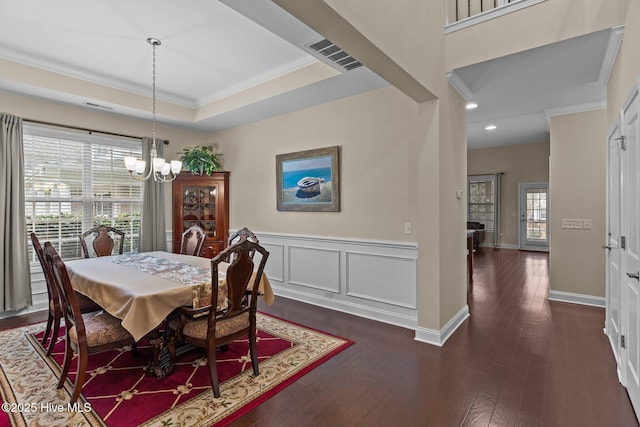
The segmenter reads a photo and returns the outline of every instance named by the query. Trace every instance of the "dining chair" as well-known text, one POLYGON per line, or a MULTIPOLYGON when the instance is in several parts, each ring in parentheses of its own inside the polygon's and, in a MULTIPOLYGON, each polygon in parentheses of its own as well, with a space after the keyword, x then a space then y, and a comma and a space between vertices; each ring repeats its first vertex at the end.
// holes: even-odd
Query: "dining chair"
POLYGON ((204 231, 200 226, 194 225, 185 230, 182 235, 181 248, 180 253, 187 255, 199 256, 206 236, 204 231))
MULTIPOLYGON (((35 233, 31 233, 30 236, 33 246, 43 271, 48 295, 49 308, 47 324, 45 330, 42 340, 42 345, 44 346, 51 331, 52 333, 51 338, 47 347, 46 356, 52 355, 51 354, 57 339, 62 315, 62 311, 59 294, 53 280, 53 274, 51 268, 46 261, 44 251, 40 242, 35 233)), ((76 299, 79 309, 83 313, 90 313, 103 309, 99 305, 89 298, 79 293, 75 292, 76 299)))
POLYGON ((64 362, 57 388, 61 388, 66 380, 74 354, 77 354, 77 369, 74 387, 70 403, 74 403, 78 399, 84 382, 89 355, 116 348, 120 348, 126 345, 134 345, 135 341, 129 332, 122 327, 120 320, 103 311, 98 312, 94 315, 83 317, 70 281, 66 266, 50 242, 45 242, 44 249, 47 263, 51 266, 53 281, 59 294, 66 330, 65 341, 66 341, 64 362))
POLYGON ((244 227, 241 229, 236 231, 229 237, 228 242, 228 247, 235 243, 246 240, 250 240, 256 243, 260 243, 258 239, 253 232, 246 227, 244 227))
POLYGON ((123 255, 125 232, 109 226, 101 225, 102 226, 97 226, 85 232, 79 237, 81 242, 82 247, 85 258, 90 258, 90 252, 87 245, 87 241, 90 236, 92 239, 92 246, 96 257, 112 255, 115 244, 114 238, 119 239, 118 254, 123 255))
MULTIPOLYGON (((249 240, 255 243, 259 243, 259 241, 255 234, 246 227, 243 228, 234 232, 228 239, 228 246, 247 240, 249 240)), ((253 259, 254 255, 254 251, 250 253, 250 258, 253 259)), ((231 262, 227 257, 226 262, 231 262)))
POLYGON ((209 306, 197 309, 184 307, 180 309, 180 324, 177 337, 179 341, 184 341, 193 345, 205 348, 213 392, 216 398, 220 397, 220 393, 216 365, 216 348, 224 345, 228 345, 238 338, 248 336, 253 372, 255 376, 259 375, 258 358, 256 343, 256 317, 258 288, 269 253, 257 243, 249 240, 245 240, 227 247, 212 259, 212 302, 226 301, 226 307, 222 308, 209 306), (229 258, 233 260, 226 269, 226 298, 219 298, 219 264, 229 258), (262 254, 256 270, 250 257, 251 252, 262 254), (244 293, 250 287, 252 289, 249 299, 244 293))

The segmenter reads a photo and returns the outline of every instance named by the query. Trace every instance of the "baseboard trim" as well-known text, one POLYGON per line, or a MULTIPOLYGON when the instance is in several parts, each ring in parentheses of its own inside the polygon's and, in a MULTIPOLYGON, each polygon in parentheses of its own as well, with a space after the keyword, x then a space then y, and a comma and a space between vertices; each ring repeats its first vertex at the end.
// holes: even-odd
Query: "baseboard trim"
POLYGON ((548 300, 576 304, 605 308, 606 306, 606 301, 604 297, 600 297, 589 295, 565 292, 561 291, 549 290, 548 300))
POLYGON ((276 284, 272 283, 273 290, 278 297, 282 297, 345 313, 409 329, 415 329, 417 324, 417 318, 413 316, 396 313, 386 310, 379 309, 366 306, 347 301, 336 299, 332 299, 321 296, 298 291, 280 286, 276 284))
POLYGON ((482 243, 478 246, 483 247, 499 249, 519 249, 519 246, 514 244, 503 244, 495 245, 486 243, 482 243))
POLYGON ((29 306, 27 308, 20 310, 0 313, 0 319, 4 319, 19 316, 48 310, 48 302, 47 301, 43 302, 37 303, 35 305, 29 306))
POLYGON ((417 327, 416 328, 415 340, 421 342, 437 346, 442 347, 451 336, 470 315, 469 308, 467 304, 439 331, 427 328, 417 327))

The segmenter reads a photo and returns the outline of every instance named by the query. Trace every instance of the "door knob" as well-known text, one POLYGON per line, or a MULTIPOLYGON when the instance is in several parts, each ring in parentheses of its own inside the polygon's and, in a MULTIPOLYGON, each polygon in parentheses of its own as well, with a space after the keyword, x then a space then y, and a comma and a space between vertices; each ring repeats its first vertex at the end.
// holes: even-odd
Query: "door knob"
POLYGON ((626 273, 629 278, 633 278, 640 281, 640 272, 635 272, 637 273, 626 273))
POLYGON ((611 250, 613 248, 609 245, 603 245, 602 248, 605 249, 611 250))

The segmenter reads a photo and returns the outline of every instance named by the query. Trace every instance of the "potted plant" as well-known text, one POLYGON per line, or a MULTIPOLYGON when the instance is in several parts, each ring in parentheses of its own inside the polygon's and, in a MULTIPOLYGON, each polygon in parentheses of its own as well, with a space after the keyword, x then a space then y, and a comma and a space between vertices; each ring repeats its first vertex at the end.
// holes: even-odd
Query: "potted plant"
POLYGON ((212 172, 214 172, 222 169, 222 160, 221 155, 216 152, 214 147, 210 145, 206 146, 198 146, 183 149, 181 155, 180 159, 183 163, 183 168, 189 171, 193 174, 201 175, 205 173, 210 176, 212 172))

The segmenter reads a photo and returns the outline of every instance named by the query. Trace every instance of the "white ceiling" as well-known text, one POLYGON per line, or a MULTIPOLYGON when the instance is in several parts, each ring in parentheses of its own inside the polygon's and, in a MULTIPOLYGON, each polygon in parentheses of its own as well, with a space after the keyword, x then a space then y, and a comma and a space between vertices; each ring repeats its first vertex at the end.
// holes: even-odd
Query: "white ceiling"
POLYGON ((606 84, 617 48, 616 42, 618 35, 616 30, 601 31, 454 70, 450 80, 468 100, 476 102, 480 107, 468 112, 468 148, 473 149, 544 141, 549 140, 548 115, 602 108, 606 105, 606 84), (483 128, 490 124, 497 125, 497 130, 487 131, 483 128))
MULTIPOLYGON (((270 93, 269 97, 258 97, 250 102, 212 114, 202 114, 197 110, 209 106, 276 78, 319 61, 304 46, 323 38, 269 0, 190 0, 186 2, 171 0, 61 0, 0 0, 0 58, 110 88, 150 97, 152 83, 152 47, 145 40, 151 36, 163 42, 156 50, 157 78, 156 91, 157 99, 194 111, 191 118, 163 112, 159 102, 158 121, 201 131, 214 131, 315 105, 389 85, 365 67, 342 73, 327 65, 333 75, 293 89, 270 93)), ((94 95, 89 91, 79 94, 50 87, 45 79, 25 82, 0 72, 0 89, 82 106, 87 102, 97 104, 107 111, 150 119, 151 102, 138 108, 119 103, 117 97, 94 95)))
MULTIPOLYGON (((200 131, 215 131, 266 118, 386 86, 386 82, 365 67, 342 73, 328 65, 323 77, 297 87, 279 91, 209 114, 200 113, 273 79, 318 63, 318 59, 304 46, 323 38, 269 0, 190 0, 186 2, 171 0, 20 0, 0 0, 0 59, 73 78, 71 86, 53 85, 55 78, 25 79, 0 69, 0 89, 86 107, 85 102, 97 104, 114 113, 150 119, 151 101, 138 105, 120 103, 117 97, 83 88, 86 82, 150 98, 152 49, 145 39, 152 36, 163 41, 157 49, 157 99, 184 109, 186 114, 163 113, 162 105, 158 105, 158 121, 200 131)), ((468 114, 468 148, 477 148, 548 140, 547 112, 578 105, 601 103, 606 100, 606 90, 602 80, 612 32, 608 30, 455 70, 450 79, 456 88, 481 106, 468 114), (499 127, 488 133, 483 127, 490 122, 499 127)))

